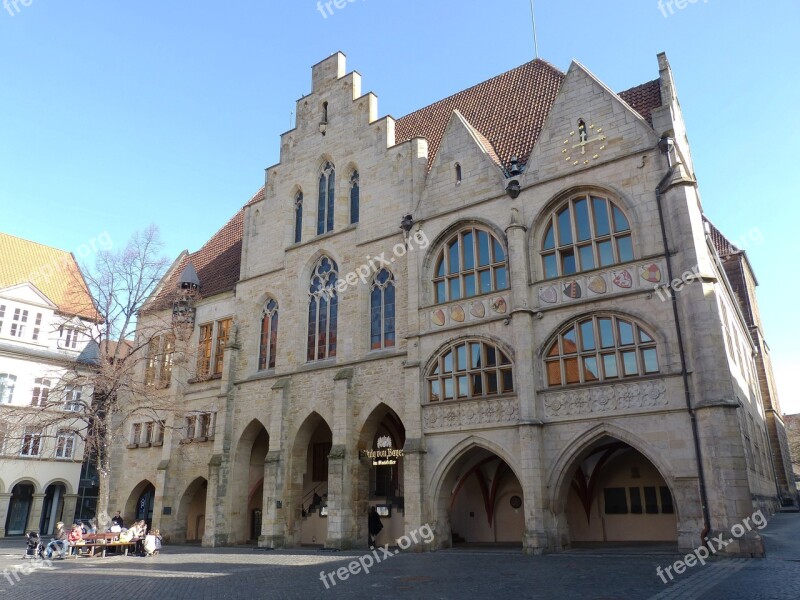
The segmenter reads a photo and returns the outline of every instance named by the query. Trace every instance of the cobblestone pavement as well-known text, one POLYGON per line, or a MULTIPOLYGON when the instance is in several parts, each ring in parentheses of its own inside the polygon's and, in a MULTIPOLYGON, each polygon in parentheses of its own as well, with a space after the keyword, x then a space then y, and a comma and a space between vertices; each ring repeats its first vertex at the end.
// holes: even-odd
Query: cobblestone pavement
POLYGON ((461 598, 524 599, 670 599, 715 598, 756 600, 800 597, 800 514, 775 515, 762 533, 768 545, 768 559, 711 560, 706 566, 695 566, 665 586, 656 574, 656 568, 672 564, 681 557, 663 549, 575 550, 557 555, 529 556, 510 550, 458 549, 425 554, 403 553, 384 558, 383 553, 299 551, 267 551, 242 548, 206 549, 188 546, 167 546, 157 558, 115 557, 87 559, 56 560, 27 574, 14 567, 34 562, 20 560, 24 547, 23 539, 0 540, 0 599, 86 598, 103 588, 103 595, 121 600, 131 598, 193 599, 240 598, 245 599, 354 598, 443 599, 461 598), (328 590, 319 575, 334 572, 368 555, 375 562, 368 575, 362 571, 343 580, 333 576, 327 578, 328 590))

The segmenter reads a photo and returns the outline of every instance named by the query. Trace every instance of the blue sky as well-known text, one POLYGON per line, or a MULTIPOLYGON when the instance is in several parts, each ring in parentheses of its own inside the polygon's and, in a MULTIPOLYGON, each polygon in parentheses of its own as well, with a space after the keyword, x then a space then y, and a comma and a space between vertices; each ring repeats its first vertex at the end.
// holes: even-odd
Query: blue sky
MULTIPOLYGON (((378 94, 380 112, 397 117, 532 59, 533 49, 528 0, 461 1, 399 0, 356 0, 324 18, 315 0, 280 2, 183 0, 123 2, 26 0, 0 12, 0 230, 74 252, 105 233, 118 245, 153 221, 161 227, 170 257, 185 249, 196 250, 263 184, 263 168, 278 162, 279 134, 289 129, 295 100, 310 90, 310 66, 338 49, 348 55, 348 67, 363 74, 363 89, 378 94)), ((572 1, 536 0, 540 56, 564 71, 575 57, 617 92, 657 77, 656 52, 666 51, 674 69, 707 215, 734 241, 744 241, 760 281, 759 298, 785 412, 800 412, 800 395, 790 379, 800 366, 794 299, 800 290, 788 257, 800 255, 796 223, 800 214, 796 192, 787 175, 797 171, 797 100, 800 96, 797 38, 800 4, 796 1, 686 0, 660 10, 657 0, 572 1)))

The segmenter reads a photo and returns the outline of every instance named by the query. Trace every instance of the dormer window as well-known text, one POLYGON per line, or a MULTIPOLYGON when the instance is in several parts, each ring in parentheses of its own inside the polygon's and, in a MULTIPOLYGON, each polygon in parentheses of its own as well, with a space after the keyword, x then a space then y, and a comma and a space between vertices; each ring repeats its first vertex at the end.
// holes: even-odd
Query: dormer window
POLYGON ((13 318, 10 329, 10 335, 13 337, 23 337, 28 317, 28 310, 17 308, 15 308, 13 318))

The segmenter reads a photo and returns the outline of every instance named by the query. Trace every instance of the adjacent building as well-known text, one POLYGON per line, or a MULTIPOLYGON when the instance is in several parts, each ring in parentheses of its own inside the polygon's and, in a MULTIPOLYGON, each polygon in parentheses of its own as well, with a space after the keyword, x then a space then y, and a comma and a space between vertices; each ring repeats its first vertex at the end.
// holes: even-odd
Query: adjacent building
MULTIPOLYGON (((368 508, 377 506, 385 526, 377 541, 383 544, 428 523, 436 530, 432 549, 462 542, 518 544, 530 552, 556 551, 581 543, 660 541, 694 549, 706 535, 727 532, 759 509, 769 513, 794 500, 786 467, 775 480, 780 434, 774 401, 765 405, 760 341, 751 336, 761 325, 744 313, 719 248, 720 235, 705 219, 671 68, 660 54, 657 78, 617 94, 576 61, 564 72, 538 59, 398 119, 379 115, 376 95, 362 92, 360 74, 348 71, 339 52, 312 67, 312 91, 297 102, 297 125, 280 138, 280 163, 267 169, 265 186, 199 251, 179 256, 139 320, 138 341, 150 343, 150 359, 138 375, 175 409, 130 421, 116 451, 112 497, 128 519, 147 518, 173 541, 198 540, 209 546, 254 542, 267 547, 314 545, 342 548, 366 545, 368 508)), ((725 549, 731 554, 752 555, 764 552, 757 530, 747 531, 725 549)))
POLYGON ((79 422, 75 417, 91 399, 92 390, 82 384, 80 375, 97 355, 90 347, 96 316, 88 289, 72 253, 0 233, 0 536, 20 535, 32 531, 50 534, 58 520, 71 520, 82 511, 78 504, 83 452, 79 422))

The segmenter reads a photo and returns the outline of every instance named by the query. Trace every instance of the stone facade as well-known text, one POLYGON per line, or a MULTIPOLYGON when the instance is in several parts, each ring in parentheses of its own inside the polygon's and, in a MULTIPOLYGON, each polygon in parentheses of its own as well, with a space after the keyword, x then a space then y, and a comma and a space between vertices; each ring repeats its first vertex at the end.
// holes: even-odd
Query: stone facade
MULTIPOLYGON (((118 447, 112 496, 130 520, 140 508, 143 490, 153 488, 152 522, 173 540, 185 540, 201 515, 205 545, 237 544, 252 539, 269 548, 314 543, 343 549, 366 543, 367 507, 391 504, 381 544, 429 523, 436 531, 435 548, 465 541, 519 542, 529 552, 558 551, 578 541, 631 540, 625 532, 644 524, 643 539, 675 541, 682 548, 696 548, 703 534, 725 532, 758 509, 773 511, 778 504, 751 338, 705 229, 691 158, 669 64, 661 54, 658 80, 617 95, 577 62, 564 75, 539 60, 490 81, 513 95, 511 81, 528 73, 556 85, 532 99, 507 99, 540 116, 536 132, 516 128, 480 106, 485 84, 399 120, 378 116, 376 96, 361 93, 359 74, 347 72, 340 52, 312 67, 312 92, 297 102, 297 127, 282 136, 280 163, 267 169, 266 186, 204 250, 178 260, 159 297, 173 298, 178 272, 190 261, 198 270, 201 292, 190 337, 178 348, 169 388, 177 411, 167 415, 163 446, 118 447), (609 200, 624 213, 632 233, 632 256, 620 249, 605 266, 562 275, 546 273, 542 253, 555 210, 582 194, 609 200), (628 376, 591 382, 592 364, 574 384, 560 385, 548 380, 552 343, 583 318, 641 332, 628 376), (448 301, 436 287, 440 255, 467 231, 496 239, 494 282, 448 301), (319 360, 308 355, 309 286, 324 257, 338 267, 336 356, 319 360), (370 319, 375 257, 382 257, 395 282, 395 345, 375 348, 370 319), (233 319, 219 376, 196 377, 201 328, 233 319), (434 384, 450 357, 460 365, 460 348, 482 353, 473 366, 487 373, 446 380, 469 391, 452 395, 434 384), (259 365, 262 319, 270 300, 277 302, 279 318, 275 366, 259 365), (336 167, 333 230, 318 234, 320 180, 327 163, 336 167), (215 281, 214 260, 240 250, 238 282, 211 295, 204 291, 215 281), (374 467, 364 453, 384 438, 404 453, 391 475, 374 467), (186 434, 187 415, 215 414, 212 435, 186 434), (240 227, 241 245, 212 253, 226 230, 240 227), (352 224, 350 196, 352 173, 359 173, 359 216, 352 224), (296 206, 302 193, 301 241, 296 242, 296 206), (665 135, 674 141, 664 154, 658 144, 665 135), (687 273, 692 277, 659 289, 687 273)), ((731 554, 761 554, 759 535, 749 532, 726 547, 731 554)), ((154 305, 140 321, 140 335, 170 312, 154 305)), ((579 367, 562 356, 567 382, 579 367)), ((461 286, 485 285, 478 282, 461 273, 461 286)))

